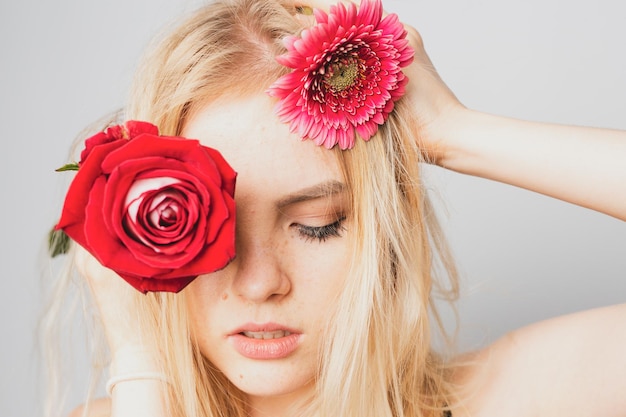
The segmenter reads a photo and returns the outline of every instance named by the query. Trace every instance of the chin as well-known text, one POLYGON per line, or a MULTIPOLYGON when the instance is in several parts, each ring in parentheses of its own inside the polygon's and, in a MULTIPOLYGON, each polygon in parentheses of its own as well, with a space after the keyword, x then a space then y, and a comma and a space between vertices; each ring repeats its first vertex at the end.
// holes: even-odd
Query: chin
POLYGON ((225 370, 224 374, 237 388, 250 397, 277 397, 281 396, 293 397, 291 396, 299 397, 312 392, 315 385, 315 374, 313 370, 308 370, 302 366, 294 366, 294 364, 276 363, 282 361, 253 361, 261 363, 249 363, 239 367, 232 367, 231 369, 225 370))

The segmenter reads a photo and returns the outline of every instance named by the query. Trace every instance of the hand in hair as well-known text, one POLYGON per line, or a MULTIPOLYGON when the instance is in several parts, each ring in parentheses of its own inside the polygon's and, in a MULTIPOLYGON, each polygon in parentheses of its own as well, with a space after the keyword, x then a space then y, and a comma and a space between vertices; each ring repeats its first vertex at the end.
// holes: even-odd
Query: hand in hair
MULTIPOLYGON (((106 414, 117 417, 160 417, 165 415, 164 398, 164 390, 166 377, 158 366, 157 347, 146 341, 142 335, 142 328, 137 307, 146 296, 135 290, 113 271, 104 267, 90 254, 79 246, 76 251, 74 261, 77 268, 87 281, 98 308, 111 353, 110 378, 107 388, 112 397, 112 401, 100 400, 88 405, 89 416, 97 416, 106 414), (159 375, 156 379, 153 375, 159 375)), ((82 412, 82 408, 78 408, 72 415, 82 412)))
POLYGON ((101 265, 94 257, 81 247, 77 245, 74 261, 75 265, 78 271, 86 280, 97 306, 110 350, 113 356, 117 350, 130 346, 141 346, 141 341, 139 325, 133 319, 133 300, 137 295, 135 290, 113 271, 101 265))
MULTIPOLYGON (((421 35, 416 29, 404 23, 409 42, 415 53, 413 63, 403 71, 409 79, 403 100, 409 100, 413 109, 418 123, 415 130, 415 137, 420 148, 428 162, 439 164, 445 158, 443 154, 447 148, 444 144, 444 140, 449 136, 447 129, 454 124, 454 120, 458 112, 466 110, 452 92, 443 81, 437 72, 425 49, 421 35)), ((301 12, 300 17, 309 24, 314 24, 314 19, 310 12, 314 8, 319 8, 328 12, 331 5, 336 4, 337 0, 310 0, 303 2, 296 2, 294 7, 301 12)), ((360 5, 359 0, 351 2, 360 5)))

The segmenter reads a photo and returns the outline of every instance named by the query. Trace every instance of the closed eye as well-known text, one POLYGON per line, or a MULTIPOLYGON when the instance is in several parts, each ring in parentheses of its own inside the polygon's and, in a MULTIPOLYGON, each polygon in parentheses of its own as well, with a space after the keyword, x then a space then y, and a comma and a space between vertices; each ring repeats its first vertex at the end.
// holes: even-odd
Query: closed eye
POLYGON ((316 240, 320 242, 324 242, 329 238, 336 237, 340 237, 345 229, 343 224, 346 218, 344 215, 337 220, 330 224, 322 226, 309 226, 295 223, 291 226, 296 228, 300 236, 308 241, 309 240, 316 240))

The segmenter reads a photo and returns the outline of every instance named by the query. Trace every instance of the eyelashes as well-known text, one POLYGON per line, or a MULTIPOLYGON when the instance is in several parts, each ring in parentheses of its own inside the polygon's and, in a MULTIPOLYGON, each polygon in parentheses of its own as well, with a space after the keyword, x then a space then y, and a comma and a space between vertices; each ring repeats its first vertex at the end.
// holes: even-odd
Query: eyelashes
POLYGON ((291 226, 296 228, 300 237, 308 241, 311 240, 315 240, 319 242, 323 242, 332 237, 340 237, 345 230, 344 223, 346 217, 342 216, 334 222, 330 224, 322 226, 310 226, 299 224, 294 224, 291 226))

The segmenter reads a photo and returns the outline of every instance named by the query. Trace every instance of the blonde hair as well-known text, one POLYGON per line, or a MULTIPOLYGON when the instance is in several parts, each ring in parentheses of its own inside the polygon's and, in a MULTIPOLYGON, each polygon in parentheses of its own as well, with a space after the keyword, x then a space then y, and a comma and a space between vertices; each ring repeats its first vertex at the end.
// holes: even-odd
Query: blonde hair
MULTIPOLYGON (((432 320, 440 325, 432 294, 437 292, 450 299, 455 298, 458 290, 456 274, 420 177, 421 154, 416 144, 417 120, 401 99, 387 122, 369 142, 359 141, 351 151, 335 151, 352 197, 353 228, 351 271, 329 323, 329 331, 323 347, 315 397, 298 406, 297 415, 401 417, 437 416, 454 400, 449 382, 449 365, 432 350, 432 320), (439 269, 447 285, 434 277, 439 269)), ((276 63, 275 56, 284 53, 283 38, 301 32, 304 23, 296 17, 296 7, 276 0, 227 0, 209 5, 196 12, 156 44, 140 66, 126 111, 125 118, 149 121, 159 126, 162 135, 179 135, 193 110, 224 95, 244 96, 262 91, 288 70, 276 63)), ((179 417, 243 417, 247 415, 245 395, 237 390, 201 353, 190 330, 184 290, 181 294, 154 293, 136 296, 136 317, 140 318, 147 342, 161 347, 163 368, 173 382, 167 401, 169 415, 179 417)))

